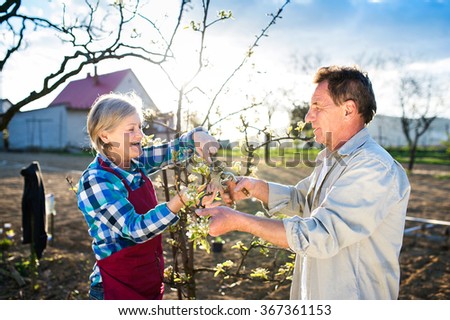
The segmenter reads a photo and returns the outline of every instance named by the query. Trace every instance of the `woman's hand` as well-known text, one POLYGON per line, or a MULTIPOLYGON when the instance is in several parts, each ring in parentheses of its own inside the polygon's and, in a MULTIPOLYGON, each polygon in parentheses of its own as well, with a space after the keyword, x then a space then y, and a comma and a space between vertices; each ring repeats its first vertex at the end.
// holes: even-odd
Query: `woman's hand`
POLYGON ((196 150, 199 155, 209 163, 212 163, 211 155, 215 155, 218 151, 220 147, 219 143, 214 137, 207 133, 203 131, 198 131, 193 133, 193 138, 196 150))
MULTIPOLYGON (((217 194, 218 190, 209 185, 200 187, 196 192, 199 193, 205 190, 205 195, 201 197, 200 201, 195 205, 199 205, 203 208, 213 208, 219 206, 221 202, 214 202, 217 194)), ((183 208, 186 204, 192 200, 192 196, 188 194, 188 188, 182 188, 170 201, 166 202, 168 207, 171 212, 176 213, 183 208)))
POLYGON ((214 202, 219 191, 218 189, 211 184, 208 184, 206 187, 205 194, 201 197, 199 203, 196 205, 201 208, 213 208, 218 206, 222 203, 218 202, 214 202))

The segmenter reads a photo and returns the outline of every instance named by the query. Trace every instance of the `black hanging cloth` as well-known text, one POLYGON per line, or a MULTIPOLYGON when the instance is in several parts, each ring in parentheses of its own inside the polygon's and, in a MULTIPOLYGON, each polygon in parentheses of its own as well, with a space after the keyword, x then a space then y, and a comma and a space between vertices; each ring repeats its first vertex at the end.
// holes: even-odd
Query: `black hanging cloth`
POLYGON ((47 243, 47 235, 45 229, 45 221, 46 217, 45 208, 45 194, 43 180, 38 161, 34 161, 27 167, 22 169, 20 173, 25 179, 23 196, 22 199, 22 223, 23 235, 22 244, 34 243, 33 247, 35 251, 37 258, 40 259, 47 243))

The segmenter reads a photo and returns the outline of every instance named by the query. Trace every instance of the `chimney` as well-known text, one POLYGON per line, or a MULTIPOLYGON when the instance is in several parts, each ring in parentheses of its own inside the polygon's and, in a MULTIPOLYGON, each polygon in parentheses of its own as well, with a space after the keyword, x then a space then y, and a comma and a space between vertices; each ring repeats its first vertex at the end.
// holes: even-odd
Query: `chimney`
POLYGON ((98 66, 94 65, 94 84, 97 85, 99 84, 99 80, 97 72, 97 67, 98 66))

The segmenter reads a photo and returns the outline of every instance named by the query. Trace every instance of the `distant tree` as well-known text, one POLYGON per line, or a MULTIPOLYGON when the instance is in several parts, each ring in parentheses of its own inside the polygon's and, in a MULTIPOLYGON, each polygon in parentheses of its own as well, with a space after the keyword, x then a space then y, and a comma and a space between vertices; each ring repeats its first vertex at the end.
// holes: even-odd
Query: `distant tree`
MULTIPOLYGON (((297 123, 301 121, 305 121, 305 119, 310 107, 309 102, 305 101, 298 102, 292 101, 292 107, 290 117, 290 123, 293 128, 297 127, 297 123)), ((306 122, 303 132, 306 132, 307 130, 311 130, 311 124, 306 122)), ((301 133, 297 131, 294 133, 294 137, 301 133)))
POLYGON ((425 71, 415 70, 412 74, 411 68, 419 59, 407 53, 400 54, 396 52, 390 55, 383 53, 374 53, 370 52, 361 55, 355 59, 360 65, 373 68, 375 77, 381 75, 380 83, 386 87, 391 88, 394 78, 399 79, 398 86, 395 87, 395 93, 398 98, 399 106, 401 110, 401 129, 408 143, 409 153, 408 170, 412 171, 415 163, 418 144, 420 139, 427 131, 440 112, 443 112, 444 101, 443 97, 447 90, 444 82, 448 81, 448 74, 439 74, 441 70, 429 70, 425 71), (388 73, 386 78, 384 72, 388 73))
POLYGON ((419 138, 423 136, 437 116, 437 111, 441 109, 443 105, 443 100, 441 96, 442 91, 437 88, 434 78, 430 77, 409 76, 401 76, 399 91, 398 90, 399 103, 402 110, 401 122, 402 126, 402 130, 408 143, 410 155, 409 156, 408 170, 412 171, 414 166, 419 138))
POLYGON ((290 58, 291 64, 295 71, 300 74, 310 75, 314 73, 316 70, 322 66, 327 57, 324 55, 323 51, 318 51, 314 52, 314 51, 307 52, 301 51, 303 52, 296 52, 291 54, 290 58))
MULTIPOLYGON (((290 116, 290 124, 292 128, 296 128, 298 121, 305 121, 305 119, 310 107, 309 102, 299 99, 298 94, 298 87, 303 88, 308 84, 312 83, 312 77, 318 69, 324 65, 324 62, 328 57, 324 55, 322 51, 310 51, 308 52, 296 52, 290 55, 290 64, 295 72, 299 75, 307 76, 305 80, 306 82, 296 84, 294 89, 286 90, 288 89, 283 89, 283 95, 287 101, 288 105, 287 109, 290 116)), ((313 136, 311 124, 307 122, 301 133, 306 136, 313 136)), ((301 131, 293 131, 292 134, 297 138, 301 131)), ((306 142, 305 146, 309 147, 313 144, 312 140, 306 142)))

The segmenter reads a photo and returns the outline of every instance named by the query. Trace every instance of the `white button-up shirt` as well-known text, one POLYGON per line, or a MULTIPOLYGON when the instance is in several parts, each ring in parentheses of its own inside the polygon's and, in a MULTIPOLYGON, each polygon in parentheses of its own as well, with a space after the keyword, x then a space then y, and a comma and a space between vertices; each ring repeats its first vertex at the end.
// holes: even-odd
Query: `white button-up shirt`
POLYGON ((400 275, 399 256, 402 243, 407 205, 410 193, 410 185, 404 170, 389 154, 370 137, 367 129, 363 129, 343 145, 337 152, 331 153, 326 149, 321 151, 316 160, 317 166, 311 175, 294 186, 287 186, 269 182, 269 200, 268 207, 271 212, 277 211, 297 215, 283 220, 290 249, 297 253, 291 289, 291 299, 398 299, 400 275), (326 172, 322 172, 323 162, 329 160, 326 172))

